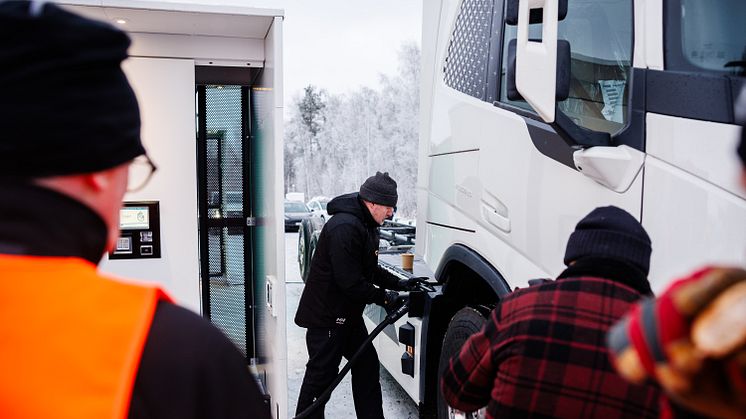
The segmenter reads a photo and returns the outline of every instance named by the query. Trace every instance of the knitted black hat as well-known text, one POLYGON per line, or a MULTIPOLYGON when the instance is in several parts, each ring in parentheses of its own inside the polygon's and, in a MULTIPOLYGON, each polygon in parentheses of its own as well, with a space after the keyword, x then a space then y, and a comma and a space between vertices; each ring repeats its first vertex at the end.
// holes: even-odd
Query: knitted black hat
POLYGON ((651 240, 641 224, 629 213, 619 208, 612 206, 596 208, 580 221, 568 241, 564 261, 566 265, 581 258, 590 256, 607 258, 628 263, 636 267, 646 274, 649 272, 649 266, 651 251, 651 240))
POLYGON ((136 98, 119 64, 126 58, 130 41, 125 33, 108 24, 79 16, 50 3, 9 0, 0 2, 0 111, 3 118, 3 128, 0 132, 0 177, 37 177, 95 172, 122 164, 145 152, 140 140, 140 117, 136 98))
POLYGON ((359 195, 364 200, 381 205, 392 207, 396 206, 398 200, 397 189, 397 183, 389 176, 388 172, 378 172, 373 176, 369 177, 360 188, 359 195))
POLYGON ((743 169, 746 170, 746 86, 741 89, 740 93, 738 96, 734 105, 734 114, 736 122, 741 125, 741 130, 740 141, 737 150, 738 155, 741 161, 743 169))

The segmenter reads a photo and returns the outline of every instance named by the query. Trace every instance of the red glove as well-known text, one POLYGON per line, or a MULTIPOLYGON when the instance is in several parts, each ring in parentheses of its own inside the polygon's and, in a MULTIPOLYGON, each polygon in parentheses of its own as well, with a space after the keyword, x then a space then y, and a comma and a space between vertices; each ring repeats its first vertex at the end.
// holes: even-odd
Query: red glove
POLYGON ((648 379, 656 380, 670 397, 680 405, 707 415, 746 417, 746 271, 739 269, 710 267, 699 271, 687 278, 676 281, 658 299, 644 299, 609 331, 608 340, 612 361, 621 375, 633 382, 640 383, 648 379))

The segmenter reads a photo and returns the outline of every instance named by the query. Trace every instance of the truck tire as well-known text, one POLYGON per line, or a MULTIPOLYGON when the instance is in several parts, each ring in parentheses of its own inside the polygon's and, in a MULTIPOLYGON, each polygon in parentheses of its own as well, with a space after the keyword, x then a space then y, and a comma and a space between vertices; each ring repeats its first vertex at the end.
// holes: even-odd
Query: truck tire
POLYGON ((310 268, 310 264, 312 253, 310 239, 311 235, 310 231, 310 226, 307 220, 304 220, 299 227, 298 244, 298 257, 299 269, 302 280, 306 282, 310 268))
POLYGON ((451 357, 458 353, 467 339, 481 329, 486 320, 480 312, 473 308, 469 307, 465 307, 460 310, 452 317, 450 321, 444 337, 440 358, 439 365, 437 400, 437 419, 452 419, 461 418, 466 419, 475 418, 485 418, 485 408, 473 413, 465 413, 451 408, 446 402, 440 389, 441 378, 448 367, 451 357))

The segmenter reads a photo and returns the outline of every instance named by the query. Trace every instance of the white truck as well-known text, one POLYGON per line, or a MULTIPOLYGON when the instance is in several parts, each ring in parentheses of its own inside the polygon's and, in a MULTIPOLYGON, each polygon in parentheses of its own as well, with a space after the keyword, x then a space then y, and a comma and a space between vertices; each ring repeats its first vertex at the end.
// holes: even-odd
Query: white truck
POLYGON ((140 103, 143 142, 158 170, 144 189, 126 195, 123 215, 133 212, 141 218, 121 217, 121 247, 102 262, 101 269, 114 275, 159 283, 179 303, 201 314, 218 326, 239 348, 264 389, 268 408, 276 418, 287 417, 287 365, 284 275, 283 160, 282 10, 131 0, 58 0, 65 8, 109 23, 127 31, 132 40, 128 59, 122 64, 140 103))
MULTIPOLYGON (((734 151, 740 131, 734 120, 734 101, 746 84, 746 3, 741 0, 435 0, 424 2, 416 260, 414 274, 397 270, 397 259, 381 255, 381 262, 400 275, 432 275, 439 285, 415 313, 375 339, 381 362, 420 407, 421 417, 472 417, 449 409, 438 396, 439 370, 469 335, 479 329, 492 306, 515 287, 527 286, 529 279, 555 277, 563 268, 564 246, 577 221, 596 206, 617 205, 639 218, 653 241, 650 280, 657 292, 671 280, 707 262, 746 265, 746 193, 739 185, 740 166, 734 151)), ((371 327, 383 317, 379 308, 368 306, 365 319, 371 327)))

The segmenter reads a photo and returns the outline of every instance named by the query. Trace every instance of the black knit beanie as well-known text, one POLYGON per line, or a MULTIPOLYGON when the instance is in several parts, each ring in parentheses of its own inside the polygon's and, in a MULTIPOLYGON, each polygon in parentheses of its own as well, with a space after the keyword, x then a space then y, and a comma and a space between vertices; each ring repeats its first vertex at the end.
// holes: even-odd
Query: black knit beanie
POLYGON ((136 98, 119 64, 126 58, 130 40, 125 33, 108 24, 79 16, 50 3, 10 0, 0 2, 0 112, 3 117, 3 128, 0 132, 0 178, 27 178, 96 172, 122 164, 145 152, 140 139, 140 117, 136 98))
POLYGON ((564 261, 567 266, 573 261, 590 256, 611 259, 628 263, 638 268, 647 275, 649 268, 651 250, 651 240, 641 224, 629 213, 617 207, 608 206, 596 208, 580 221, 568 241, 564 261))
POLYGON ((388 172, 378 172, 373 176, 369 177, 360 188, 359 195, 364 200, 381 205, 392 207, 396 206, 398 200, 397 189, 397 183, 389 176, 388 172))
POLYGON ((737 148, 737 153, 740 158, 743 170, 746 170, 746 85, 741 90, 736 99, 734 105, 734 112, 735 122, 741 126, 740 142, 737 148))

